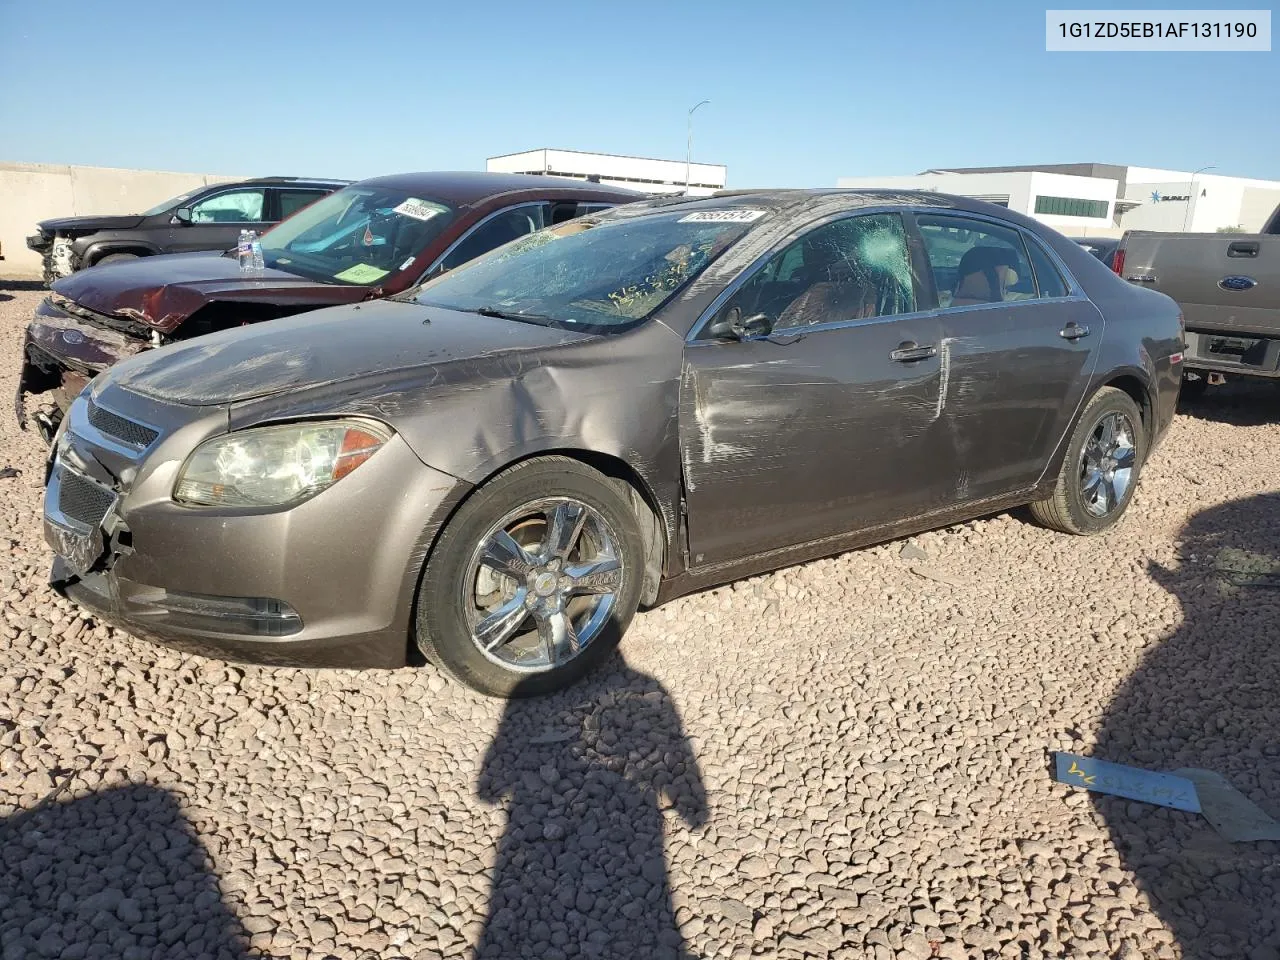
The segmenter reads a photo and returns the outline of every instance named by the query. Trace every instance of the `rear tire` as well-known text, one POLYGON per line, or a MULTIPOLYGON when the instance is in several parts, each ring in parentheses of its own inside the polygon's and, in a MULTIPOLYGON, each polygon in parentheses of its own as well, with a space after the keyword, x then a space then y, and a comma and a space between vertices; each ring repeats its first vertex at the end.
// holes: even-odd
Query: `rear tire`
POLYGON ((425 658, 460 682, 489 696, 520 697, 546 693, 573 683, 612 653, 638 607, 644 572, 642 540, 636 515, 620 485, 574 459, 552 455, 523 462, 501 473, 472 493, 445 526, 424 569, 415 618, 415 642, 425 658))
POLYGON ((1088 402, 1070 438, 1064 460, 1051 495, 1030 505, 1031 514, 1041 524, 1052 529, 1075 535, 1096 535, 1115 525, 1123 515, 1133 497, 1147 450, 1146 436, 1139 408, 1130 396, 1117 388, 1103 387, 1088 402))
POLYGON ((112 263, 127 261, 140 258, 138 254, 125 252, 107 254, 96 261, 92 266, 106 265, 112 263))

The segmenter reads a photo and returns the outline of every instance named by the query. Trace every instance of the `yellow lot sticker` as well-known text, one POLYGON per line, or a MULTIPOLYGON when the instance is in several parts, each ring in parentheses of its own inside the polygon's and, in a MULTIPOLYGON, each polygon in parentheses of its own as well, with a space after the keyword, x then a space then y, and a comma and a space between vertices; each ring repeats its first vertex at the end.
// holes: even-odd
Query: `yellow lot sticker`
POLYGON ((372 282, 385 276, 390 271, 368 264, 360 263, 346 269, 335 275, 335 280, 359 284, 372 282))

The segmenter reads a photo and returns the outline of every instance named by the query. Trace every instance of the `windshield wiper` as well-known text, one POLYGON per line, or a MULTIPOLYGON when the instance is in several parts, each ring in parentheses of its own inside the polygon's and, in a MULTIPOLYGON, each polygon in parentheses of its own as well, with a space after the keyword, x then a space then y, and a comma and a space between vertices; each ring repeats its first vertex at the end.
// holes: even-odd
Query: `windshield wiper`
POLYGON ((504 319, 537 323, 556 323, 561 322, 556 318, 539 314, 523 313, 504 311, 494 307, 484 306, 469 311, 482 316, 504 319))

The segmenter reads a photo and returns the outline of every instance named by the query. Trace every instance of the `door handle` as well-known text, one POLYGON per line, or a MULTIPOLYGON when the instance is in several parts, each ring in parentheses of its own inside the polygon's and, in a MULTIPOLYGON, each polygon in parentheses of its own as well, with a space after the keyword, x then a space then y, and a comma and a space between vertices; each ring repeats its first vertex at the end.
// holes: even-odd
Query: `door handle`
POLYGON ((1059 331, 1059 335, 1063 338, 1072 341, 1088 336, 1090 332, 1089 328, 1072 321, 1059 331))
POLYGON ((1150 283, 1154 283, 1157 279, 1156 275, 1152 275, 1136 275, 1127 277, 1126 279, 1131 282, 1150 283))
POLYGON ((889 354, 890 359, 897 362, 913 362, 930 358, 936 356, 938 351, 936 345, 919 345, 914 341, 904 341, 889 354))
POLYGON ((1259 250, 1259 243, 1255 241, 1251 242, 1245 241, 1237 241, 1229 243, 1227 253, 1227 257, 1238 258, 1254 258, 1258 256, 1259 250))

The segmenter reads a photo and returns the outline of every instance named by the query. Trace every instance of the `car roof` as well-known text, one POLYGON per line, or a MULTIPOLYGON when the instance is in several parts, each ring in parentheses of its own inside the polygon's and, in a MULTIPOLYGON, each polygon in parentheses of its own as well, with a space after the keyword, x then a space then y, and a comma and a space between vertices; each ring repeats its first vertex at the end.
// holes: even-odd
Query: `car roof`
POLYGON ((494 173, 471 171, 439 171, 397 174, 362 180, 359 184, 397 189, 462 206, 472 205, 500 195, 516 192, 561 191, 569 190, 582 197, 600 197, 601 201, 628 202, 648 198, 648 194, 574 178, 523 174, 494 173))
POLYGON ((923 190, 906 190, 834 188, 769 188, 720 191, 710 196, 696 197, 679 195, 647 198, 614 212, 615 217, 635 216, 677 207, 682 210, 718 210, 737 207, 758 208, 780 213, 802 212, 808 209, 820 209, 831 213, 867 207, 931 207, 988 214, 1002 217, 1021 224, 1028 219, 1006 208, 969 198, 923 190))
POLYGON ((268 176, 223 183, 210 184, 211 187, 222 187, 246 184, 263 185, 316 186, 338 188, 348 185, 354 181, 340 179, 285 176, 268 176))

